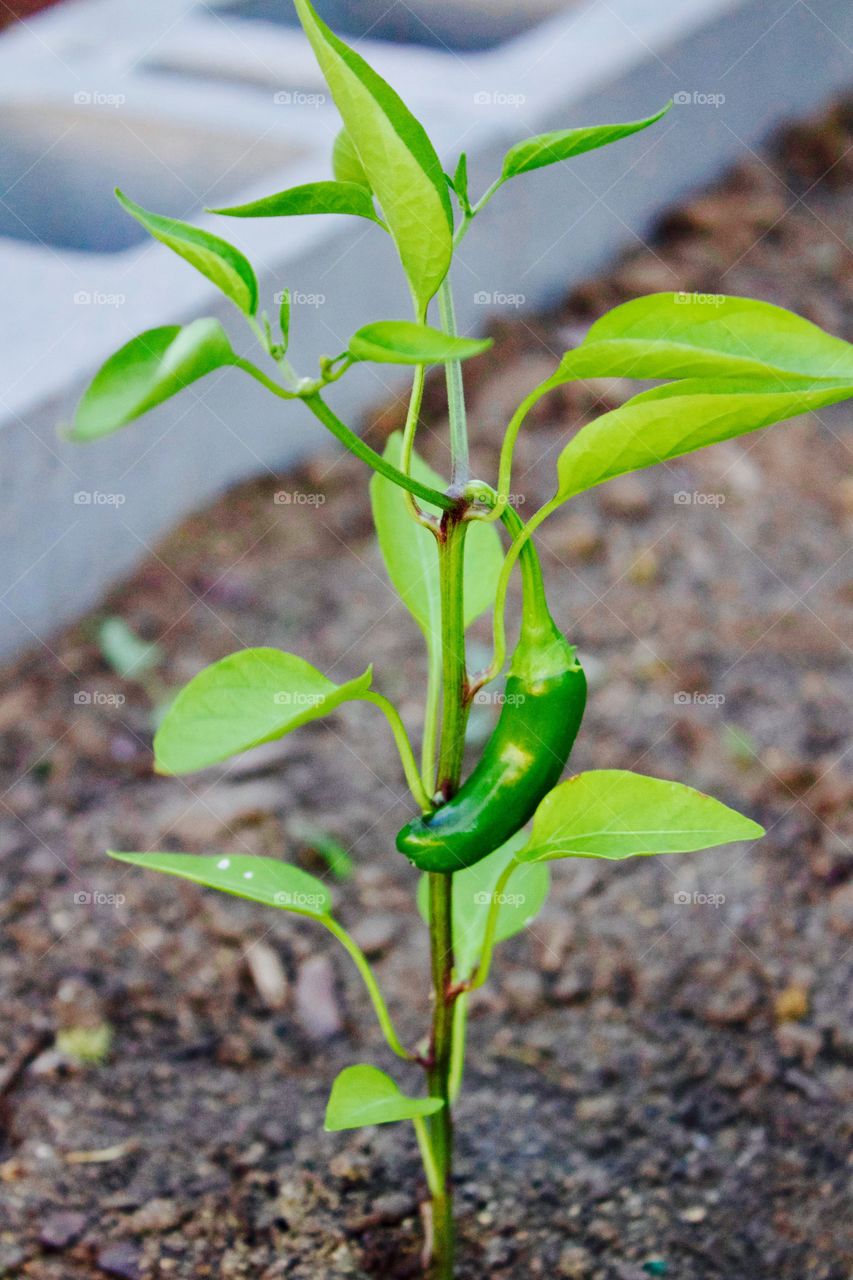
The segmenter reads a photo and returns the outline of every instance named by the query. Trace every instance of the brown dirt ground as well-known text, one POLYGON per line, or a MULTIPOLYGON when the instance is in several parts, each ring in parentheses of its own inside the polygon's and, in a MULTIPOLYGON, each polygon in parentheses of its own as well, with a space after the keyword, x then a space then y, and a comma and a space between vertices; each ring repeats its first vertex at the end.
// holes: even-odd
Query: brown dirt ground
MULTIPOLYGON (((522 1277, 839 1280, 850 1273, 844 1214, 853 1042, 850 1037, 850 778, 843 765, 849 719, 849 538, 853 496, 841 434, 851 411, 841 407, 591 492, 545 527, 542 545, 556 617, 577 642, 594 687, 574 767, 627 767, 687 780, 755 814, 770 833, 760 846, 618 865, 558 866, 551 901, 529 934, 506 945, 472 1012, 470 1068, 458 1114, 461 1277, 522 1277), (674 897, 724 894, 719 906, 674 897)), ((307 923, 107 862, 104 847, 279 853, 318 869, 297 825, 308 820, 339 837, 352 854, 356 873, 337 893, 340 916, 371 948, 403 1032, 415 1040, 427 1014, 424 930, 412 906, 413 870, 393 852, 393 836, 409 810, 390 738, 370 707, 351 708, 240 765, 184 782, 151 776, 149 693, 110 674, 93 642, 91 618, 8 670, 0 706, 0 1093, 0 1275, 56 1280, 120 1277, 401 1277, 417 1274, 419 1169, 406 1125, 332 1137, 319 1128, 333 1073, 357 1059, 391 1067, 350 963, 307 923), (53 1050, 58 1027, 110 1022, 114 1047, 102 1066, 73 1067, 53 1050), (80 689, 128 700, 74 705, 80 689), (264 998, 262 964, 285 984, 264 998)), ((390 594, 372 538, 364 470, 330 455, 295 475, 260 478, 185 523, 106 606, 165 650, 159 679, 174 688, 205 663, 241 646, 267 642, 306 654, 337 677, 376 663, 379 683, 416 729, 423 667, 416 632, 390 594), (274 505, 282 487, 324 492, 323 507, 274 505)), ((792 307, 835 332, 853 336, 851 115, 844 110, 802 127, 664 220, 656 241, 574 291, 557 313, 496 323, 497 348, 471 383, 477 469, 491 476, 505 412, 598 313, 619 300, 663 287, 758 296, 792 307)), ((568 388, 542 406, 519 444, 517 482, 532 506, 550 493, 557 449, 580 420, 629 394, 625 383, 612 380, 568 388)), ((441 386, 431 384, 426 442, 440 464, 441 386)), ((401 423, 399 403, 375 414, 373 441, 401 423)))

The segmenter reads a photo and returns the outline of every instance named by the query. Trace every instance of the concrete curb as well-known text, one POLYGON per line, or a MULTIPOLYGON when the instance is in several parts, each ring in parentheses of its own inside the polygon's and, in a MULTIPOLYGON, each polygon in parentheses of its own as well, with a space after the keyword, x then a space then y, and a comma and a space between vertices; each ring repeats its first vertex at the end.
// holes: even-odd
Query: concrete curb
MULTIPOLYGON (((300 406, 285 408, 236 371, 211 376, 120 435, 84 450, 57 439, 56 429, 97 365, 127 338, 151 325, 219 315, 241 348, 248 346, 237 315, 204 280, 158 244, 134 243, 109 253, 128 231, 113 214, 107 187, 116 180, 135 198, 222 231, 223 221, 197 212, 206 202, 248 198, 325 175, 337 120, 306 44, 297 32, 165 0, 75 0, 0 36, 0 91, 8 140, 6 196, 0 201, 0 264, 7 322, 0 350, 0 513, 5 559, 0 591, 0 657, 49 641, 55 630, 94 605, 176 520, 244 476, 290 464, 325 443, 300 406), (184 159, 191 188, 181 192, 184 159)), ((363 50, 426 123, 448 165, 466 148, 475 192, 490 182, 509 143, 542 129, 643 116, 675 95, 677 106, 656 131, 509 185, 466 239, 455 278, 459 322, 466 331, 481 328, 488 312, 509 306, 538 307, 642 236, 664 206, 712 178, 785 119, 812 112, 850 83, 853 12, 846 0, 812 0, 771 16, 763 0, 683 0, 677 8, 650 0, 589 0, 484 53, 458 53, 365 40, 363 50)), ((339 219, 229 223, 226 233, 252 256, 268 309, 274 292, 288 285, 299 297, 294 316, 294 359, 310 372, 319 353, 339 350, 352 330, 371 319, 407 315, 406 291, 376 228, 339 219)), ((336 409, 350 421, 399 384, 384 370, 360 369, 347 376, 333 396, 336 409)))

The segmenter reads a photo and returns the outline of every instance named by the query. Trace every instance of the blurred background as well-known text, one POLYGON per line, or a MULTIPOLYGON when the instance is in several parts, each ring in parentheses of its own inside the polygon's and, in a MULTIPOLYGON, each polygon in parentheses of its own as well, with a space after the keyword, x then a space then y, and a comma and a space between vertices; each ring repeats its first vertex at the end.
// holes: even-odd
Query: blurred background
MULTIPOLYGON (((392 849, 409 807, 392 742, 369 708, 355 707, 222 768, 182 781, 151 776, 151 733, 176 690, 206 663, 244 646, 269 643, 301 654, 339 681, 375 662, 378 683, 418 735, 425 671, 418 632, 389 589, 372 533, 365 469, 235 371, 214 374, 102 444, 72 447, 56 432, 101 361, 141 329, 216 314, 241 351, 252 341, 210 285, 123 215, 111 196, 116 184, 143 205, 223 232, 206 210, 327 176, 338 118, 287 1, 70 0, 0 6, 0 270, 3 286, 0 398, 0 659, 0 1275, 70 1280, 108 1276, 397 1277, 418 1274, 417 1158, 394 1125, 348 1137, 317 1133, 332 1074, 355 1059, 388 1065, 355 973, 307 923, 108 863, 104 848, 250 852, 286 857, 332 883, 338 913, 376 964, 405 1037, 417 1038, 426 1018, 426 936, 413 906, 414 872, 392 849)), ((529 933, 507 945, 472 1008, 472 1061, 458 1119, 463 1277, 541 1275, 628 1280, 758 1275, 835 1280, 848 1273, 843 1227, 850 1065, 850 528, 849 407, 842 405, 583 494, 543 528, 542 551, 554 616, 579 647, 592 692, 572 768, 620 767, 688 781, 751 814, 769 830, 762 844, 634 865, 558 867, 550 901, 529 933)), ((507 187, 466 238, 453 280, 463 331, 494 336, 494 350, 466 368, 474 467, 491 480, 504 426, 515 405, 610 306, 658 290, 753 296, 784 305, 849 340, 853 335, 853 14, 842 0, 802 0, 772 12, 759 0, 533 0, 521 7, 498 0, 318 1, 318 11, 359 46, 426 124, 449 171, 466 149, 475 193, 490 183, 509 144, 546 129, 640 118, 675 100, 656 129, 507 187)), ((266 308, 291 289, 294 363, 306 373, 367 320, 407 315, 405 286, 377 229, 336 219, 230 222, 224 230, 255 263, 266 308)), ((538 406, 519 443, 514 486, 531 512, 552 492, 556 456, 573 430, 634 393, 629 381, 604 379, 564 387, 538 406)), ((359 368, 335 388, 334 407, 378 448, 405 419, 405 386, 382 369, 359 368)), ((430 376, 419 446, 438 470, 446 465, 446 401, 441 377, 430 376)), ((491 730, 494 712, 482 706, 471 720, 472 757, 491 730)), ((470 633, 474 666, 490 653, 487 619, 470 633)))

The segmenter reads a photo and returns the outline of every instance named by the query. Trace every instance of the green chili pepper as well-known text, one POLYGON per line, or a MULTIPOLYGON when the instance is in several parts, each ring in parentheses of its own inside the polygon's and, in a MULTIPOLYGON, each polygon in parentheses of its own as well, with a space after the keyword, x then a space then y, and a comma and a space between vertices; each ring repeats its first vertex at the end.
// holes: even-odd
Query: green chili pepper
MULTIPOLYGON (((521 553, 524 594, 521 634, 511 661, 500 718, 477 766, 455 795, 433 813, 411 820, 398 834, 396 847, 423 871, 453 872, 474 864, 505 843, 530 819, 544 796, 558 782, 580 726, 586 699, 586 680, 573 648, 559 631, 548 610, 537 553, 529 540, 521 553)), ((508 507, 503 520, 513 533, 521 527, 517 514, 508 507)))

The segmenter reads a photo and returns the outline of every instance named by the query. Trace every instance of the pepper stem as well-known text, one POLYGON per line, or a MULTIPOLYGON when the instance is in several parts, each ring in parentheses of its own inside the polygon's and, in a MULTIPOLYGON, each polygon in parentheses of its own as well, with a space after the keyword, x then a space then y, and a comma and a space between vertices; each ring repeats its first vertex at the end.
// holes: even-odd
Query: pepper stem
MULTIPOLYGON (((442 1098, 443 1108, 430 1118, 430 1134, 441 1181, 441 1193, 432 1192, 432 1280, 452 1280, 454 1272, 454 1238, 452 1172, 453 1155, 452 1078, 457 1067, 453 1050, 454 1028, 453 884, 452 874, 429 873, 429 919, 433 1004, 433 1011, 427 1080, 430 1096, 442 1098)), ((442 634, 442 717, 436 789, 447 799, 459 788, 469 702, 465 654, 463 596, 464 545, 468 524, 452 515, 442 517, 442 540, 438 543, 442 634)))

